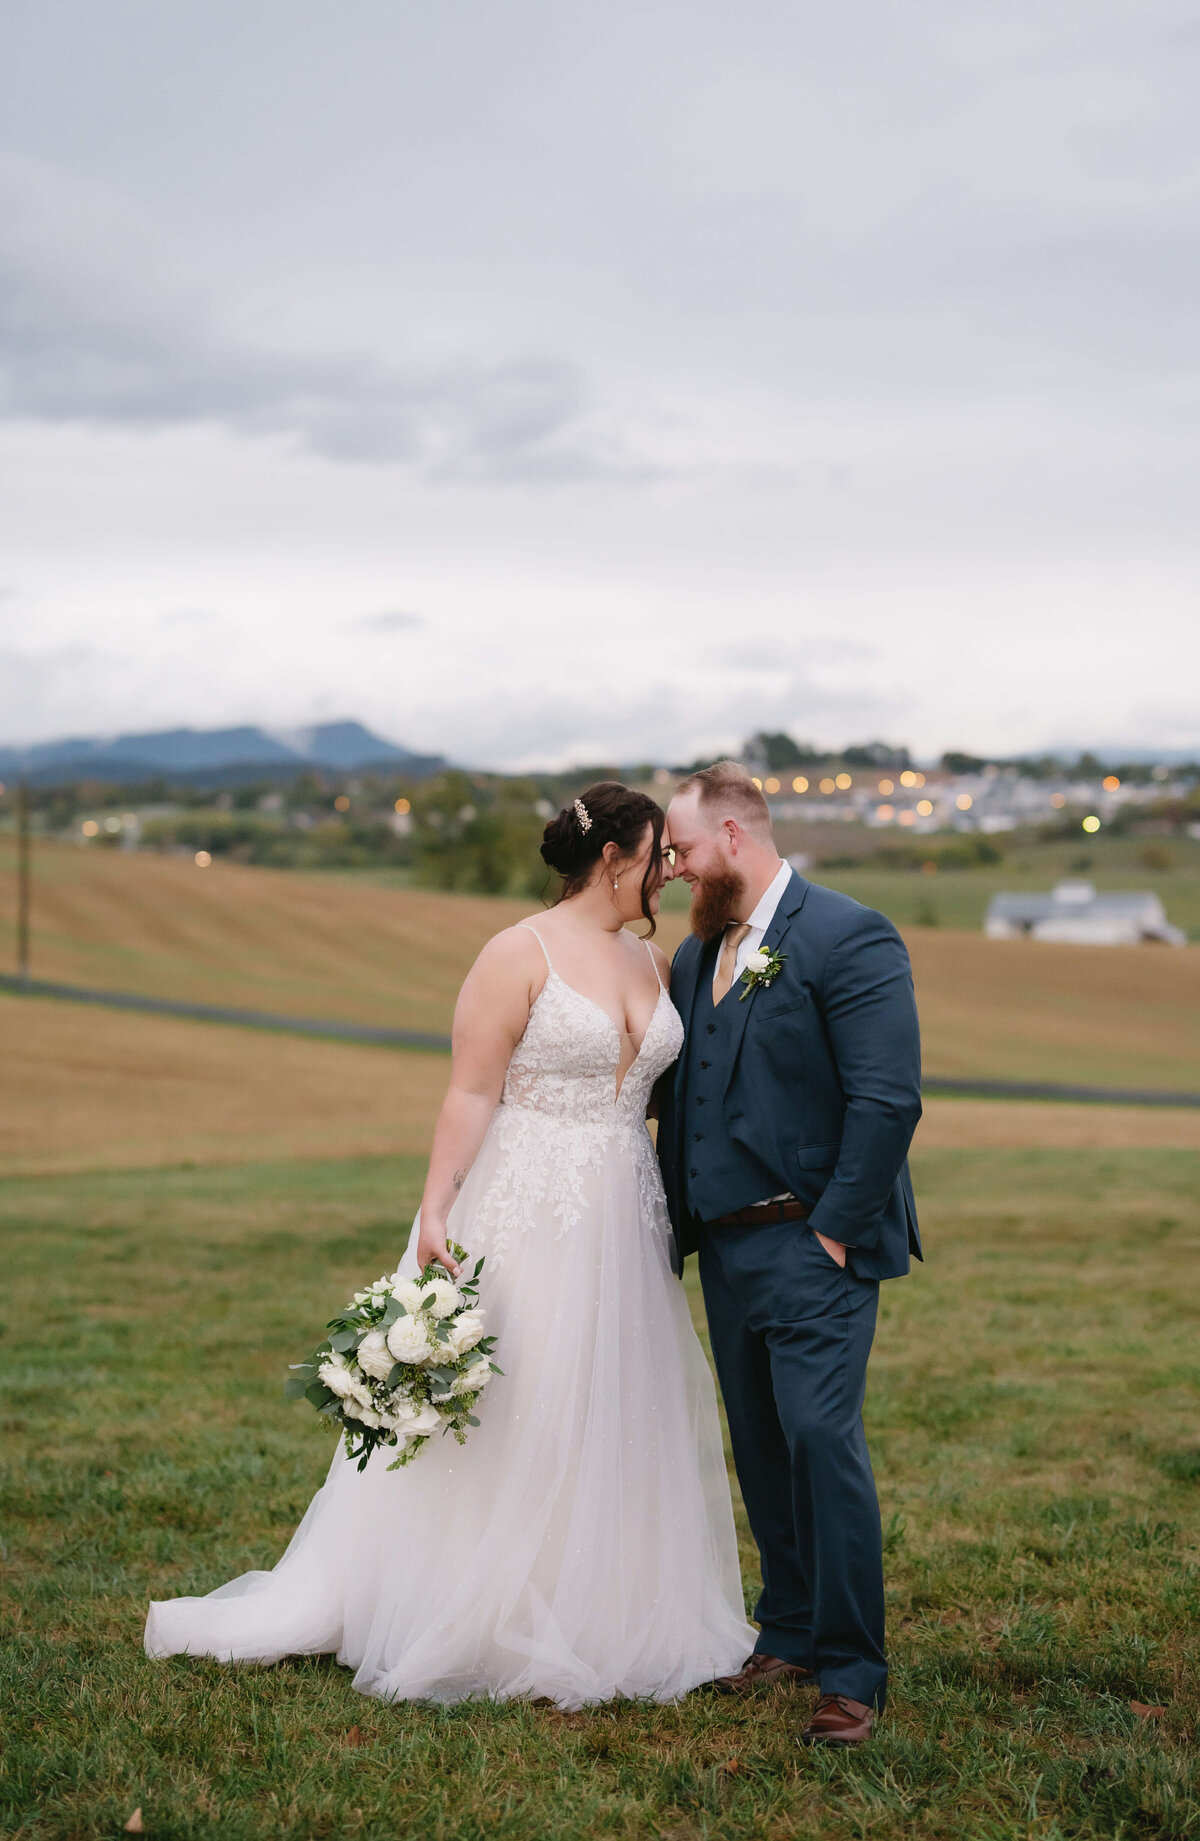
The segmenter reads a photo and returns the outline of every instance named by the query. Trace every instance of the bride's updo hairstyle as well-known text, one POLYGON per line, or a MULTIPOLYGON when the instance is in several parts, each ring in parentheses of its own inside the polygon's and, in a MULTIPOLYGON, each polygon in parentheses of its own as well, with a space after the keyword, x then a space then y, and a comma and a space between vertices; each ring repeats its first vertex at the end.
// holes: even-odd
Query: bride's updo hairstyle
POLYGON ((648 901, 662 881, 662 835, 666 813, 653 799, 618 782, 604 781, 593 784, 546 825, 540 852, 545 862, 564 879, 558 897, 560 901, 580 892, 588 884, 608 842, 616 845, 622 857, 633 858, 639 850, 647 824, 653 827, 651 851, 641 885, 641 908, 653 934, 656 923, 648 901))

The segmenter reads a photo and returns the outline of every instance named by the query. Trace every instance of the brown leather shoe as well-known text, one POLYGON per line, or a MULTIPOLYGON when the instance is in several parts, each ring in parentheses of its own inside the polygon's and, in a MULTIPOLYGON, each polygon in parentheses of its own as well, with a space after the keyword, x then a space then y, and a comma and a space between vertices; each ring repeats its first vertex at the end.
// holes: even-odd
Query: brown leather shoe
POLYGON ((711 1686, 719 1693, 745 1696, 771 1687, 807 1683, 815 1679, 813 1671, 755 1651, 749 1658, 741 1670, 734 1674, 715 1678, 711 1686))
POLYGON ((840 1746, 850 1746, 863 1743, 870 1737, 875 1717, 871 1707, 843 1695, 822 1694, 812 1716, 801 1735, 802 1742, 809 1745, 822 1744, 840 1746))

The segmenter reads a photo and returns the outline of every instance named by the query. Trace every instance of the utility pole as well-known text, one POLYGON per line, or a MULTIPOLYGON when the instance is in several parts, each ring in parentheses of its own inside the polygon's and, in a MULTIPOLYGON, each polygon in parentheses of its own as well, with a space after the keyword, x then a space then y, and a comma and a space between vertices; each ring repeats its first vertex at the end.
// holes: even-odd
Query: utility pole
POLYGON ((16 796, 17 818, 17 977, 22 985, 28 985, 30 973, 29 923, 30 919, 30 840, 28 788, 22 778, 18 783, 16 796))

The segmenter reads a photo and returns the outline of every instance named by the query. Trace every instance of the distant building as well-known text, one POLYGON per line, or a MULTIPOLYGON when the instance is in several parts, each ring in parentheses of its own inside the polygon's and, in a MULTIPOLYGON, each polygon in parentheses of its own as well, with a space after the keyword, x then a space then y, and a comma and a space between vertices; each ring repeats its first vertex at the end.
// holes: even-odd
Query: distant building
POLYGON ((1182 930, 1169 924, 1160 898, 1151 892, 1098 892, 1090 882, 1064 880, 1049 894, 997 894, 989 905, 983 930, 989 938, 1031 937, 1042 941, 1104 945, 1117 945, 1159 942, 1182 946, 1187 940, 1182 930))

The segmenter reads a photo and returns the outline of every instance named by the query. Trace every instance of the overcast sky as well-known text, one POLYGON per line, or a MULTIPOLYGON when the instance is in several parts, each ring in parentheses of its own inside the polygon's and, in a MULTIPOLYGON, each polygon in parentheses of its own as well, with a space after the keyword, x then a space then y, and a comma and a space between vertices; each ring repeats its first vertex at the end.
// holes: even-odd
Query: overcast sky
POLYGON ((765 725, 825 743, 885 736, 929 754, 954 746, 998 753, 1056 744, 1200 745, 1200 312, 1200 16, 1192 0, 589 0, 170 0, 0 0, 0 436, 5 533, 0 565, 0 741, 245 720, 279 727, 352 714, 407 745, 493 765, 691 756, 765 725))

